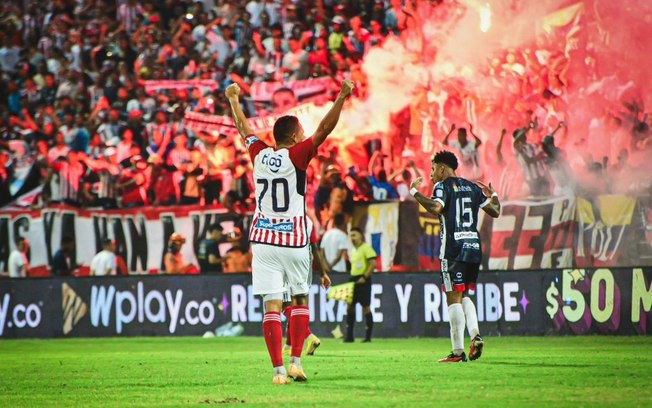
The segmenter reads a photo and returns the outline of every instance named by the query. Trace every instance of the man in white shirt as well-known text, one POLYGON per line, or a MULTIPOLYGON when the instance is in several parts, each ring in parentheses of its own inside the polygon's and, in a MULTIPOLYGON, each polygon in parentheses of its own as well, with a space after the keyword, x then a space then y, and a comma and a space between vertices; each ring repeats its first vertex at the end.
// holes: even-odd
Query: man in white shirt
POLYGON ((8 261, 8 270, 10 278, 26 278, 29 270, 29 264, 27 256, 27 252, 29 248, 29 241, 26 239, 21 237, 16 240, 16 248, 10 254, 8 261))
POLYGON ((90 276, 97 276, 116 275, 116 267, 115 244, 113 240, 109 239, 105 239, 103 242, 103 247, 104 249, 94 256, 91 262, 90 269, 90 276))
POLYGON ((345 215, 340 213, 333 217, 334 224, 332 228, 327 231, 322 238, 320 249, 330 271, 338 273, 348 273, 346 262, 348 255, 349 242, 346 230, 346 222, 345 215))

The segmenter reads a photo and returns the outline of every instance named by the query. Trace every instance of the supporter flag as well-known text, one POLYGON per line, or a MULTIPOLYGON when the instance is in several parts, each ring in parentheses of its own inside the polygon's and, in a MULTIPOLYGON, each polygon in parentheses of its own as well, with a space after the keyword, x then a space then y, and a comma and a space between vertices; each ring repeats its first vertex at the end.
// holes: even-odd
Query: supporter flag
MULTIPOLYGON (((621 244, 631 242, 631 237, 627 237, 628 233, 633 233, 632 223, 636 202, 634 198, 616 195, 601 195, 593 202, 580 198, 578 202, 577 222, 578 232, 577 247, 575 252, 576 262, 579 266, 589 265, 594 266, 601 266, 622 265, 619 259, 628 248, 628 244, 621 244)), ((623 259, 624 263, 631 263, 631 260, 623 259)))
POLYGON ((339 301, 344 301, 348 304, 351 304, 353 300, 353 295, 355 282, 348 282, 343 284, 332 286, 329 291, 327 295, 327 299, 333 299, 339 301))

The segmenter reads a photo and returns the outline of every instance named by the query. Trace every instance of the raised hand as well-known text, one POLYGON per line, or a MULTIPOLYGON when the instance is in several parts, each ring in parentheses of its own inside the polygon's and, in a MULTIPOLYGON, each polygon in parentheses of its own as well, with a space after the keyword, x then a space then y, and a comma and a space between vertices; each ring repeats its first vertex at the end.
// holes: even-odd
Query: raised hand
POLYGON ((491 197, 494 192, 495 194, 495 191, 492 186, 491 182, 487 185, 479 181, 476 181, 476 184, 480 187, 482 188, 483 194, 487 197, 491 197))
POLYGON ((349 96, 352 92, 355 86, 353 81, 349 79, 347 79, 343 81, 341 86, 340 95, 345 98, 349 96))
POLYGON ((225 91, 225 96, 229 99, 236 98, 239 96, 240 92, 240 88, 238 84, 234 83, 233 83, 227 87, 225 91))
POLYGON ((418 177, 411 183, 410 188, 413 188, 418 189, 419 187, 423 181, 422 177, 418 177))

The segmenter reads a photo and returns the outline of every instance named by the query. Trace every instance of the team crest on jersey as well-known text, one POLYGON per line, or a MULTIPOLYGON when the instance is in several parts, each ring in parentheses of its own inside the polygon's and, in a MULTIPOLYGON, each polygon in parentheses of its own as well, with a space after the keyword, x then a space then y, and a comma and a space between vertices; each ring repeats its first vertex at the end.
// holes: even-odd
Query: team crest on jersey
POLYGON ((435 195, 436 197, 441 199, 442 197, 443 199, 443 190, 441 189, 436 189, 435 191, 435 195))
POLYGON ((245 144, 248 149, 250 146, 260 140, 255 136, 253 135, 248 137, 245 140, 245 144))

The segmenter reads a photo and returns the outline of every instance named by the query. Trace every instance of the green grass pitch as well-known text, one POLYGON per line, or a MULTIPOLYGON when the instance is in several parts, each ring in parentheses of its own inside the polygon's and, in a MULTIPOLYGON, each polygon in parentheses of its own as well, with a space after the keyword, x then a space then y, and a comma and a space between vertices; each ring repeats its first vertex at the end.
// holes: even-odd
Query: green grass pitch
POLYGON ((449 339, 376 339, 370 344, 346 344, 325 338, 314 356, 301 359, 310 381, 273 387, 271 367, 263 338, 133 338, 0 341, 0 407, 132 406, 239 405, 290 407, 332 406, 407 407, 464 406, 469 407, 652 406, 652 340, 648 337, 586 337, 510 337, 486 338, 485 354, 478 361, 461 364, 439 364, 435 361, 450 351, 449 339))

